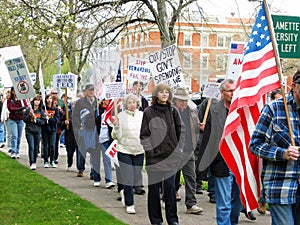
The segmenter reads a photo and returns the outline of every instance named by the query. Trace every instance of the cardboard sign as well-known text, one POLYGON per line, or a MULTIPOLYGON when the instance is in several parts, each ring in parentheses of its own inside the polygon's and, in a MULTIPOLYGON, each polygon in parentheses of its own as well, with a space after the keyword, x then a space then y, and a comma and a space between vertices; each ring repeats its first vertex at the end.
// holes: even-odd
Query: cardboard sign
POLYGON ((220 87, 220 83, 210 82, 209 82, 205 85, 203 93, 203 97, 211 98, 215 98, 219 100, 221 98, 221 94, 219 89, 220 87))
POLYGON ((124 97, 126 93, 126 89, 125 84, 124 82, 112 82, 110 83, 105 83, 104 86, 105 99, 113 99, 122 98, 124 97))
POLYGON ((105 153, 119 168, 119 163, 117 155, 117 150, 116 145, 117 147, 117 142, 118 141, 114 140, 105 152, 105 153))
POLYGON ((18 99, 27 99, 32 98, 36 96, 35 91, 32 85, 31 79, 29 75, 27 67, 23 57, 20 57, 11 59, 5 61, 5 64, 12 81, 16 94, 18 99))
POLYGON ((184 81, 184 79, 178 55, 177 47, 175 45, 171 45, 161 50, 150 55, 149 55, 148 59, 151 66, 151 70, 152 74, 155 84, 163 83, 167 83, 171 88, 173 92, 179 87, 183 87, 185 86, 184 81))

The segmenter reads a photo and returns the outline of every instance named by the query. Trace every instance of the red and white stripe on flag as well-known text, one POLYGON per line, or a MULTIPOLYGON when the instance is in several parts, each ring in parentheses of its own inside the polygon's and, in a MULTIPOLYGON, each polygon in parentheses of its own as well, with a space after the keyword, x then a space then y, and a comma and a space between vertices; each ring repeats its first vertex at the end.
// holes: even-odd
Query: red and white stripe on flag
MULTIPOLYGON (((113 113, 114 115, 114 100, 112 99, 110 99, 108 105, 105 110, 104 115, 104 122, 108 124, 109 126, 113 126, 114 118, 113 113)), ((117 102, 117 106, 119 110, 120 109, 122 108, 122 100, 120 97, 117 102)))
POLYGON ((248 145, 261 111, 263 107, 266 94, 271 91, 280 87, 277 68, 275 58, 275 54, 272 45, 266 13, 262 2, 262 5, 257 17, 251 33, 242 64, 242 71, 238 79, 237 84, 229 110, 220 144, 220 151, 229 168, 233 173, 240 188, 240 192, 241 200, 245 208, 249 211, 259 207, 257 202, 260 192, 260 185, 258 165, 258 158, 249 151, 248 145))

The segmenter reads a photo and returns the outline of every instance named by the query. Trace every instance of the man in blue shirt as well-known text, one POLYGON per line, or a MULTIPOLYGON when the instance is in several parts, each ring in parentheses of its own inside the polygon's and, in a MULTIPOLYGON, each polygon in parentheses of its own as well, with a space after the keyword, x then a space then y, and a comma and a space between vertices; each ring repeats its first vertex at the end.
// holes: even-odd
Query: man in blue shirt
POLYGON ((263 166, 261 175, 262 187, 262 200, 269 204, 270 211, 272 219, 272 225, 293 225, 300 224, 300 175, 300 161, 299 159, 300 133, 300 70, 299 68, 293 76, 292 89, 288 94, 286 98, 295 144, 292 146, 287 123, 287 119, 282 98, 277 99, 267 104, 262 111, 254 132, 251 138, 249 147, 251 152, 263 159, 263 166))

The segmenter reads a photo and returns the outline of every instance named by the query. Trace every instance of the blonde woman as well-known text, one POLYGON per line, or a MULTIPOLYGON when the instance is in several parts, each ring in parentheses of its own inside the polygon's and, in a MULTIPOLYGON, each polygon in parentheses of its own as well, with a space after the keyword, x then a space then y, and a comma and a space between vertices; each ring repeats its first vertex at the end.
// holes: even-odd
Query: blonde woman
POLYGON ((140 105, 140 98, 133 94, 129 94, 124 98, 123 103, 123 109, 125 110, 118 114, 117 118, 114 122, 114 127, 112 133, 112 137, 117 140, 117 144, 118 158, 120 166, 120 171, 124 188, 120 193, 122 197, 125 196, 122 200, 126 207, 126 212, 130 214, 135 214, 134 201, 134 197, 133 186, 139 186, 142 179, 142 169, 144 158, 144 151, 139 139, 142 120, 143 116, 143 112, 139 111, 138 109, 140 105))

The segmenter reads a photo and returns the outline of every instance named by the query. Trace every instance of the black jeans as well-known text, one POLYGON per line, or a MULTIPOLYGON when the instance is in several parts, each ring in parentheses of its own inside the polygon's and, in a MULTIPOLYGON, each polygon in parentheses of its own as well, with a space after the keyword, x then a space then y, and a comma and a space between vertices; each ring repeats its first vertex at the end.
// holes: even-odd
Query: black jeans
POLYGON ((166 179, 163 180, 161 185, 161 182, 157 183, 152 183, 158 179, 156 178, 162 176, 160 172, 148 172, 148 214, 151 224, 159 224, 163 222, 162 214, 161 210, 160 193, 160 188, 162 184, 165 202, 165 207, 166 219, 169 224, 173 222, 178 222, 177 209, 176 197, 175 182, 175 174, 168 176, 166 173, 166 179))

